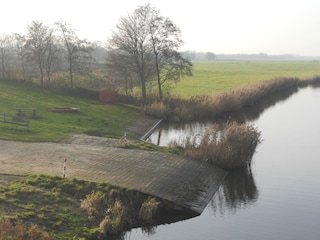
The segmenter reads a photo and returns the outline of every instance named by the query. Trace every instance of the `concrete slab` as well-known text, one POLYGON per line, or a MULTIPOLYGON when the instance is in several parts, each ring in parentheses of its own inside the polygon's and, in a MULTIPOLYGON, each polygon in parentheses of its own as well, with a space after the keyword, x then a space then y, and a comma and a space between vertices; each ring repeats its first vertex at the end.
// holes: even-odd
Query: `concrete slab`
POLYGON ((119 140, 94 137, 82 136, 79 138, 75 137, 70 143, 32 143, 8 141, 0 140, 0 174, 29 174, 33 173, 40 174, 56 175, 63 176, 64 159, 67 158, 66 173, 66 177, 71 178, 77 178, 99 182, 107 182, 134 189, 171 201, 179 205, 190 209, 198 214, 200 214, 208 203, 226 175, 226 172, 213 166, 180 156, 159 152, 120 148, 116 147, 119 140))

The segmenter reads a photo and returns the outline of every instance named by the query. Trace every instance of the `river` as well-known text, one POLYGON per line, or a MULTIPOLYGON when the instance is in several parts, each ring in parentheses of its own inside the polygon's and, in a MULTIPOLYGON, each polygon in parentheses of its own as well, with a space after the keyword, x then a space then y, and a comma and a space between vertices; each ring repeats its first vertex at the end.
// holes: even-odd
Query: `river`
MULTIPOLYGON (((319 145, 320 131, 320 89, 308 87, 300 90, 288 98, 265 110, 257 119, 251 122, 261 131, 262 142, 258 147, 253 159, 251 170, 239 172, 231 172, 202 214, 197 217, 171 224, 159 225, 147 234, 141 229, 133 229, 125 235, 125 239, 136 240, 151 240, 162 239, 187 240, 191 239, 248 240, 280 239, 285 240, 301 239, 316 240, 320 239, 320 149, 319 145)), ((197 123, 189 126, 184 125, 179 129, 166 126, 153 133, 149 140, 156 144, 165 145, 171 141, 193 133, 201 132, 207 127, 206 123, 197 123)))

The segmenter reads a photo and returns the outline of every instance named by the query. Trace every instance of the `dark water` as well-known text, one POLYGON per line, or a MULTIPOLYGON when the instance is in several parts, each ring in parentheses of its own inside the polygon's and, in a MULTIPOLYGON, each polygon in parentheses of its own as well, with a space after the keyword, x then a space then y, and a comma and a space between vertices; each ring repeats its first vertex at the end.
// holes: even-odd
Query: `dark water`
MULTIPOLYGON (((200 216, 175 223, 157 226, 151 233, 145 233, 140 229, 134 229, 126 234, 126 239, 142 240, 147 239, 179 239, 183 240, 194 239, 214 239, 231 240, 283 239, 288 240, 297 239, 320 240, 320 105, 320 89, 307 88, 301 90, 284 101, 280 102, 264 111, 253 123, 262 133, 263 142, 259 145, 253 160, 251 171, 233 172, 228 177, 200 216)), ((159 139, 159 131, 154 133, 150 138, 155 144, 159 141, 161 145, 165 145, 174 138, 184 136, 189 131, 197 133, 202 131, 208 126, 204 123, 185 126, 181 129, 162 129, 159 139)))

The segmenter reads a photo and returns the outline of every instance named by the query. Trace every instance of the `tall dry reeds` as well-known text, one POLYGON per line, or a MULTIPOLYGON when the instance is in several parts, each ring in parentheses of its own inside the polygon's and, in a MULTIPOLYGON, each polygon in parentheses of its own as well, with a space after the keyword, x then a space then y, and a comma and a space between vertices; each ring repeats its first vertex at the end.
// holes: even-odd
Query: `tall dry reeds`
POLYGON ((158 210, 158 206, 160 203, 155 200, 157 199, 153 198, 149 198, 151 199, 146 200, 142 205, 139 212, 139 217, 144 221, 147 223, 151 223, 158 210))
POLYGON ((149 106, 147 106, 145 110, 147 115, 172 121, 190 121, 208 118, 217 118, 222 117, 226 114, 233 112, 241 112, 244 108, 252 106, 259 101, 281 91, 286 91, 289 89, 297 89, 299 85, 303 81, 296 78, 278 78, 270 80, 243 86, 239 88, 226 92, 210 96, 196 96, 188 99, 176 98, 171 97, 166 99, 162 102, 155 103, 149 106))
POLYGON ((25 225, 21 223, 14 224, 8 219, 1 219, 0 222, 0 239, 2 240, 9 239, 16 239, 37 240, 52 240, 54 239, 53 235, 52 235, 48 233, 44 230, 40 228, 36 224, 32 224, 29 226, 25 225))
POLYGON ((111 189, 109 193, 102 193, 101 191, 93 192, 85 197, 81 202, 81 207, 87 214, 88 220, 94 225, 98 225, 102 236, 112 235, 116 235, 120 234, 134 224, 143 226, 151 224, 156 217, 159 211, 159 202, 154 198, 147 198, 146 195, 137 193, 136 195, 131 196, 129 192, 124 193, 115 189, 111 189), (126 199, 121 195, 126 194, 126 199))
POLYGON ((206 131, 203 135, 199 135, 187 138, 184 145, 185 151, 185 155, 201 160, 203 160, 225 169, 229 169, 243 167, 250 165, 257 146, 261 141, 261 133, 253 126, 246 124, 241 124, 234 122, 221 125, 214 124, 209 128, 206 131))

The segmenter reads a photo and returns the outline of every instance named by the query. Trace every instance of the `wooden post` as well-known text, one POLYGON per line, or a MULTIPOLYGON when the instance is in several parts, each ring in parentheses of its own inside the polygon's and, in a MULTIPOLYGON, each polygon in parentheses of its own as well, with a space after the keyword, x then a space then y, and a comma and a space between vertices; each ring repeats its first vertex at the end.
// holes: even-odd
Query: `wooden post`
POLYGON ((63 174, 64 179, 66 175, 66 165, 67 159, 64 159, 64 163, 63 174))

